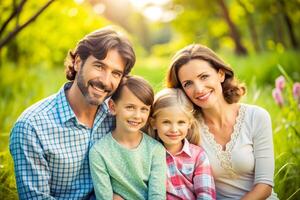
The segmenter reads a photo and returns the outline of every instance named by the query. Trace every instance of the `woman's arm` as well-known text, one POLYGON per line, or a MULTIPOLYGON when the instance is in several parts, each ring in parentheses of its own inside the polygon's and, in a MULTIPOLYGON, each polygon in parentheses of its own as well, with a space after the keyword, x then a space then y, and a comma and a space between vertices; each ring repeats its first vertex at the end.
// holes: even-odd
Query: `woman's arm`
POLYGON ((272 190, 272 187, 266 184, 261 183, 257 183, 250 192, 246 193, 246 195, 240 200, 264 200, 268 198, 271 194, 272 190))
POLYGON ((209 200, 216 199, 216 193, 214 181, 212 174, 211 167, 207 156, 203 149, 200 153, 199 151, 199 156, 197 157, 193 180, 194 184, 194 188, 195 194, 198 200, 202 199, 209 200))
POLYGON ((153 159, 151 165, 151 169, 148 186, 148 199, 163 200, 167 199, 166 198, 166 179, 167 175, 166 170, 166 153, 164 148, 162 145, 158 145, 155 150, 153 154, 153 159))
POLYGON ((255 161, 255 172, 254 185, 251 191, 246 194, 242 199, 244 200, 249 199, 257 200, 261 199, 265 199, 271 195, 273 185, 274 167, 274 156, 273 147, 272 128, 271 119, 267 111, 259 107, 255 112, 253 124, 254 129, 253 130, 253 145, 255 161))
POLYGON ((97 151, 95 147, 98 144, 95 144, 90 151, 89 156, 90 169, 95 192, 97 200, 109 200, 113 199, 113 191, 112 186, 110 181, 110 177, 107 171, 105 163, 100 153, 98 152, 97 151))

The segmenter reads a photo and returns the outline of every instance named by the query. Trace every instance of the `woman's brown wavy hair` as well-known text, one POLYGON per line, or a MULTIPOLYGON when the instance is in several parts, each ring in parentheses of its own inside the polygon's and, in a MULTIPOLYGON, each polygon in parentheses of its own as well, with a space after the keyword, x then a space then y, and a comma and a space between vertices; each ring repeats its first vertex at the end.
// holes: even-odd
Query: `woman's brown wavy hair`
POLYGON ((203 60, 209 63, 216 71, 220 70, 220 69, 224 71, 225 75, 225 79, 222 85, 223 95, 226 102, 230 104, 238 102, 243 95, 245 94, 246 90, 245 86, 242 84, 240 84, 234 76, 233 69, 228 65, 220 58, 212 50, 205 46, 198 44, 194 44, 187 46, 177 52, 173 58, 166 77, 167 81, 166 85, 170 88, 182 88, 181 84, 178 78, 178 72, 181 67, 186 64, 191 60, 196 59, 203 60))

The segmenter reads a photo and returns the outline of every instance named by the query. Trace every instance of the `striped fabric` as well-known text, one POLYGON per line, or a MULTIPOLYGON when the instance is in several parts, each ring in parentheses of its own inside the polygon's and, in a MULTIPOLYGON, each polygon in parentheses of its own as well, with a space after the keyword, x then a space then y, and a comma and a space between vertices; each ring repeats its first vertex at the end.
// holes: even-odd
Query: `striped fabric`
POLYGON ((167 176, 168 174, 167 189, 167 199, 170 200, 179 200, 177 199, 193 200, 197 199, 206 200, 216 199, 216 194, 214 180, 212 174, 210 165, 207 156, 202 148, 198 146, 191 144, 185 139, 183 148, 180 152, 175 155, 171 155, 171 154, 167 152, 167 161, 168 169, 167 176))
POLYGON ((72 83, 66 83, 62 89, 57 93, 35 104, 23 112, 15 124, 11 132, 10 141, 10 151, 13 157, 18 191, 20 199, 93 199, 95 198, 91 176, 89 169, 89 162, 88 158, 89 150, 94 142, 100 139, 106 133, 110 132, 114 124, 113 117, 108 114, 108 107, 104 102, 99 108, 92 128, 87 127, 78 121, 67 100, 65 94, 65 90, 69 89, 72 83))

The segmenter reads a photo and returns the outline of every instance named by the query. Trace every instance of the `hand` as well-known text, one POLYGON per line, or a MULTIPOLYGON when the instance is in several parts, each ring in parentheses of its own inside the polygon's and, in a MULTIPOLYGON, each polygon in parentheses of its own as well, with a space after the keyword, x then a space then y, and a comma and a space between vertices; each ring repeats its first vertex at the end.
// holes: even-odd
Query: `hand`
POLYGON ((125 200, 119 195, 114 193, 113 196, 113 200, 125 200))

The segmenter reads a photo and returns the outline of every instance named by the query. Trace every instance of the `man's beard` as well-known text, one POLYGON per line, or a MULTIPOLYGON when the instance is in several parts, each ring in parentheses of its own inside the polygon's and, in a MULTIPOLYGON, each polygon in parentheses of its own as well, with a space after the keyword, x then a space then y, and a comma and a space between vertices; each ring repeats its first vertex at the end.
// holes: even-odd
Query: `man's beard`
POLYGON ((85 83, 85 80, 82 69, 80 69, 78 73, 77 81, 77 85, 80 90, 82 94, 85 98, 89 104, 93 105, 98 106, 103 103, 103 102, 107 97, 111 95, 112 90, 107 86, 102 83, 102 82, 95 78, 96 79, 92 79, 87 82, 87 86, 85 83), (93 95, 89 93, 88 89, 89 85, 91 87, 96 87, 102 90, 108 94, 104 97, 101 97, 101 98, 97 95, 93 95))

